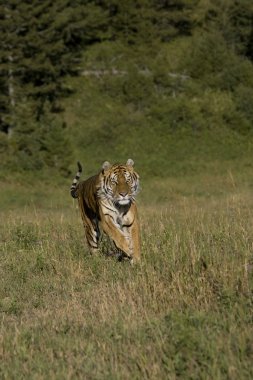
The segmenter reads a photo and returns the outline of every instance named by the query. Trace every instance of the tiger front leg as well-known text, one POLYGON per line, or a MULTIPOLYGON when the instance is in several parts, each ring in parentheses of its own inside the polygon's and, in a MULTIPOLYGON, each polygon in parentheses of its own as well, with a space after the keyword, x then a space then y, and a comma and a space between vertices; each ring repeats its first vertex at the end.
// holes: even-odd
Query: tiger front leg
POLYGON ((132 250, 132 254, 131 263, 139 262, 140 260, 140 231, 139 224, 137 218, 136 218, 129 229, 129 235, 131 243, 132 250))
POLYGON ((128 213, 127 214, 123 216, 121 223, 122 223, 122 229, 125 236, 127 235, 128 236, 132 254, 131 255, 131 263, 138 262, 140 261, 140 228, 139 224, 137 208, 135 204, 132 204, 130 209, 128 213))
POLYGON ((140 261, 140 230, 138 222, 136 218, 131 224, 131 225, 123 227, 123 234, 128 235, 130 247, 131 249, 131 257, 129 257, 131 261, 131 264, 133 264, 140 261))
POLYGON ((130 258, 132 257, 133 249, 132 245, 131 238, 128 233, 126 234, 121 230, 119 224, 115 223, 112 217, 108 215, 103 215, 101 222, 101 225, 103 230, 114 242, 118 249, 122 251, 130 258))

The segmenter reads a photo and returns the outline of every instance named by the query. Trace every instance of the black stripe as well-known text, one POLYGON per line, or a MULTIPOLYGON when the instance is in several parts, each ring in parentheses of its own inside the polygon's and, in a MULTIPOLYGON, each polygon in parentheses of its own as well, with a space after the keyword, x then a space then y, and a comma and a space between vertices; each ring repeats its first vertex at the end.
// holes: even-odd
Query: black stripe
POLYGON ((123 223, 122 228, 125 227, 131 227, 133 225, 134 221, 132 223, 127 225, 128 224, 124 224, 123 223))
POLYGON ((114 220, 113 216, 107 213, 103 214, 106 216, 109 216, 112 220, 113 218, 113 222, 114 220))
POLYGON ((103 205, 104 207, 111 211, 115 213, 117 211, 110 208, 105 205, 103 205))

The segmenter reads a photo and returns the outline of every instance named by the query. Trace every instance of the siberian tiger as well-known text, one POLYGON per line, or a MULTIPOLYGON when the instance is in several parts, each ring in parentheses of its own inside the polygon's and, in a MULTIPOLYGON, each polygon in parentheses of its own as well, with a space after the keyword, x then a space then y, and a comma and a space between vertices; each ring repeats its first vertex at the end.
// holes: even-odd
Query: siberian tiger
POLYGON ((91 253, 97 253, 99 247, 100 229, 111 238, 116 246, 122 253, 123 256, 129 258, 132 262, 140 260, 140 232, 135 197, 139 189, 139 175, 135 172, 133 167, 134 163, 130 158, 125 165, 117 164, 111 165, 107 160, 103 163, 101 171, 97 174, 79 183, 82 170, 82 165, 78 162, 78 171, 73 181, 70 191, 73 198, 78 198, 79 206, 84 226, 87 243, 91 253))

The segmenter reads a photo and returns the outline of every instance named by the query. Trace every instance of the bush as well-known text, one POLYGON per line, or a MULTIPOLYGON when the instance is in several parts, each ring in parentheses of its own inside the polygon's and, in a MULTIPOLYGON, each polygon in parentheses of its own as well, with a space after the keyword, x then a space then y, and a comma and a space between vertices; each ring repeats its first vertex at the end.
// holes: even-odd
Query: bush
POLYGON ((18 120, 12 136, 9 141, 9 165, 15 170, 40 170, 47 167, 58 169, 63 174, 68 173, 68 168, 70 163, 72 151, 71 147, 66 137, 63 123, 58 121, 53 115, 48 112, 43 115, 39 121, 33 119, 30 108, 24 107, 23 109, 23 115, 18 120))
POLYGON ((201 82, 205 88, 209 87, 232 91, 240 84, 250 85, 253 86, 253 66, 250 61, 235 54, 233 50, 229 48, 221 34, 217 32, 207 32, 201 35, 198 34, 192 38, 191 44, 184 61, 182 64, 183 67, 191 77, 201 82))

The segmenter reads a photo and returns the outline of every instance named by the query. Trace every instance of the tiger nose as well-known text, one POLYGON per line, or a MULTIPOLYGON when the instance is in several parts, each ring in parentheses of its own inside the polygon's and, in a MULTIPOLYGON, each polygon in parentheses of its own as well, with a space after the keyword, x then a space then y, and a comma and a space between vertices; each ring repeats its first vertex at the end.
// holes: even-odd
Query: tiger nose
POLYGON ((119 194, 123 197, 125 197, 127 194, 127 192, 120 192, 119 194))

